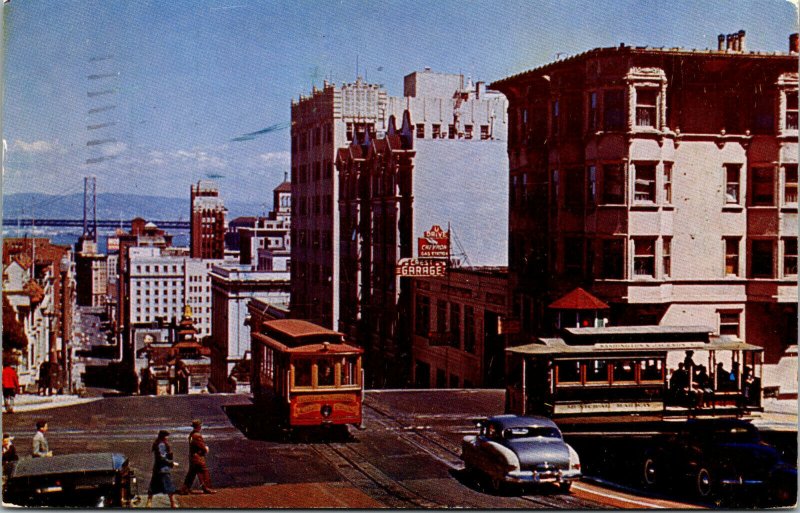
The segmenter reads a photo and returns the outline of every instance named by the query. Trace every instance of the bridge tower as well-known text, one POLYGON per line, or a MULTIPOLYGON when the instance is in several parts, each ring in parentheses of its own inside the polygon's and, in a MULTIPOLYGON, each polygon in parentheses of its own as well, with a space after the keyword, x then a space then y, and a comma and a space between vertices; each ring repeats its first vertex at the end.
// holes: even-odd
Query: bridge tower
POLYGON ((89 176, 84 178, 84 199, 83 222, 83 239, 97 242, 97 225, 96 202, 96 176, 89 176))

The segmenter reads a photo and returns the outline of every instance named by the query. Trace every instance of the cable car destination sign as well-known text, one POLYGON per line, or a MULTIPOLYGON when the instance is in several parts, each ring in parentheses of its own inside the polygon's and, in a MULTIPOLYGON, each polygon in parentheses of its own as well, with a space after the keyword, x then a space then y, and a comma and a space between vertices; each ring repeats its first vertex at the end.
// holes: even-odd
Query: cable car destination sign
POLYGON ((445 277, 450 255, 450 240, 449 233, 442 230, 440 226, 435 225, 428 231, 424 232, 424 236, 418 238, 418 258, 401 258, 396 265, 396 275, 402 277, 445 277))

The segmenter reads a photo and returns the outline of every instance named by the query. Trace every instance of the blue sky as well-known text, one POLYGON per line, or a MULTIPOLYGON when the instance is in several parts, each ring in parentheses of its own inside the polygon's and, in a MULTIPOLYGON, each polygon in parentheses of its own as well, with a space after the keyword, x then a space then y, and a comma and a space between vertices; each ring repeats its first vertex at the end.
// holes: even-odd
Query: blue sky
POLYGON ((4 76, 3 137, 8 141, 3 193, 38 192, 57 194, 82 191, 84 175, 96 174, 98 192, 123 192, 187 198, 190 183, 207 177, 217 181, 224 197, 261 203, 271 201, 271 192, 289 169, 289 130, 285 128, 238 143, 231 139, 274 125, 285 127, 290 119, 290 101, 330 77, 336 84, 356 79, 356 63, 367 80, 384 84, 391 95, 401 95, 403 75, 430 65, 436 71, 462 73, 487 83, 590 48, 619 45, 715 48, 717 34, 746 29, 748 50, 786 52, 789 34, 798 30, 795 6, 785 0, 721 1, 385 1, 127 0, 14 0, 4 8, 4 76))

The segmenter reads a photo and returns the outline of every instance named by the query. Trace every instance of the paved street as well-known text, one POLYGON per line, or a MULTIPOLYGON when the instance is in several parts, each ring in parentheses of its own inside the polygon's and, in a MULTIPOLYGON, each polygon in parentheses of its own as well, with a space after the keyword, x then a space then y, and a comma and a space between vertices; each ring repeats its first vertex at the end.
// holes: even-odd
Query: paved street
MULTIPOLYGON (((617 488, 610 489, 588 481, 576 484, 571 495, 562 495, 546 489, 516 497, 490 495, 462 471, 457 449, 463 436, 474 431, 473 418, 502 411, 501 391, 385 391, 368 393, 365 406, 366 429, 351 429, 352 440, 327 442, 315 438, 287 441, 282 435, 255 421, 260 418, 245 395, 203 395, 147 397, 113 397, 44 410, 24 411, 4 417, 4 430, 14 434, 20 454, 27 455, 35 421, 41 417, 50 421, 49 442, 56 455, 84 451, 112 451, 126 453, 139 477, 139 494, 145 494, 151 473, 150 445, 159 429, 170 430, 173 448, 182 466, 172 473, 177 484, 183 479, 187 461, 189 424, 192 418, 204 419, 204 434, 211 449, 209 460, 214 485, 221 492, 214 496, 195 494, 178 498, 184 507, 342 507, 363 508, 382 507, 415 508, 460 507, 477 508, 620 508, 687 507, 663 498, 645 497, 617 488)), ((154 504, 166 505, 166 498, 159 498, 154 504)))

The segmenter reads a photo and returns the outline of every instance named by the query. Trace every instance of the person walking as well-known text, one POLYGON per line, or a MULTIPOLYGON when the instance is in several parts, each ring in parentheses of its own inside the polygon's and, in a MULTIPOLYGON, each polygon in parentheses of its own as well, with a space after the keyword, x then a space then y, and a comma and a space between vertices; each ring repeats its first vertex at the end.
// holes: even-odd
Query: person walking
POLYGON ((49 445, 45 435, 49 427, 47 421, 39 420, 36 424, 37 431, 34 436, 32 442, 32 457, 50 457, 54 455, 49 449, 49 445))
POLYGON ((5 412, 10 414, 14 413, 14 406, 15 396, 19 387, 19 381, 17 373, 14 367, 8 363, 3 366, 2 377, 2 385, 4 402, 5 412))
POLYGON ((165 430, 160 430, 151 448, 154 458, 152 476, 148 490, 145 508, 150 508, 152 505, 152 496, 159 494, 164 494, 168 495, 171 508, 177 508, 174 495, 176 490, 171 477, 171 469, 180 465, 174 459, 173 453, 168 440, 169 432, 165 430))
POLYGON ((189 494, 196 476, 200 483, 203 493, 210 494, 217 493, 211 487, 211 483, 210 474, 207 466, 206 459, 209 449, 204 440, 201 434, 202 426, 202 420, 196 419, 192 421, 192 431, 189 436, 189 453, 190 459, 188 471, 181 489, 179 493, 183 495, 189 494))

